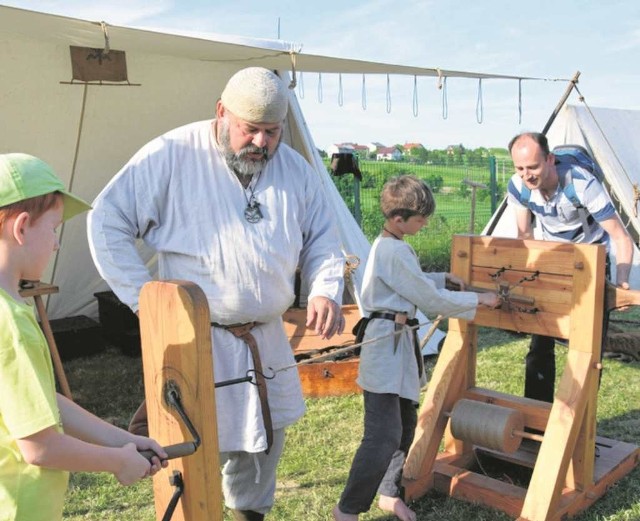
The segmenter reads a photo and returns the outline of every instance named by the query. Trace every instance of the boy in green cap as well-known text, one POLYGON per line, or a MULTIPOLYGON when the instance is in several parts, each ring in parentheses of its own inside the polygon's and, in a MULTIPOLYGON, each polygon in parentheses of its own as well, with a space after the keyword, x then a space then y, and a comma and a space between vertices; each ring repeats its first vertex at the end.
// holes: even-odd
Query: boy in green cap
POLYGON ((112 472, 121 484, 127 485, 157 472, 166 453, 156 441, 132 434, 100 419, 56 392, 52 365, 46 341, 37 323, 33 309, 23 301, 19 292, 21 280, 39 280, 51 256, 59 247, 57 229, 63 221, 91 208, 87 203, 67 192, 64 185, 46 163, 31 155, 14 153, 0 155, 0 397, 0 520, 45 521, 61 520, 69 471, 112 472), (137 451, 151 448, 158 456, 150 462, 137 451))

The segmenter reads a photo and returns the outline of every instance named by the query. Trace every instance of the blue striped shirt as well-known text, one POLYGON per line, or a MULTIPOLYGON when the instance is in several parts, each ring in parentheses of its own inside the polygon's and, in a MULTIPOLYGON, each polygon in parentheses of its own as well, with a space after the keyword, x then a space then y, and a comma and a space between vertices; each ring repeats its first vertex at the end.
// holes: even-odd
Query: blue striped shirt
POLYGON ((543 239, 565 242, 584 243, 604 243, 609 249, 609 237, 607 233, 598 223, 610 218, 616 215, 615 209, 608 194, 603 186, 592 174, 581 167, 558 163, 556 167, 560 183, 555 193, 546 201, 539 190, 531 190, 527 206, 521 202, 521 194, 523 182, 518 173, 514 174, 508 183, 507 203, 517 209, 523 209, 527 208, 533 213, 541 227, 543 239), (578 210, 562 190, 561 184, 564 182, 566 169, 571 169, 571 175, 577 197, 586 210, 588 230, 586 230, 580 215, 583 210, 578 210))

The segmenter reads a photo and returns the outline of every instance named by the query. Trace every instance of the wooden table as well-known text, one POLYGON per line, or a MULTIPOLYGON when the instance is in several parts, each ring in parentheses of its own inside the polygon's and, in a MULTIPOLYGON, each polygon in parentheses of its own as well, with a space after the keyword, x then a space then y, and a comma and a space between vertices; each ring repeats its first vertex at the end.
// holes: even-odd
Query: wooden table
POLYGON ((55 373, 59 383, 61 391, 67 398, 72 399, 72 395, 70 389, 59 354, 48 318, 45 306, 42 299, 42 295, 56 294, 59 290, 58 286, 37 281, 25 281, 21 284, 20 295, 24 298, 32 297, 34 301, 42 327, 51 355, 54 367, 55 373))

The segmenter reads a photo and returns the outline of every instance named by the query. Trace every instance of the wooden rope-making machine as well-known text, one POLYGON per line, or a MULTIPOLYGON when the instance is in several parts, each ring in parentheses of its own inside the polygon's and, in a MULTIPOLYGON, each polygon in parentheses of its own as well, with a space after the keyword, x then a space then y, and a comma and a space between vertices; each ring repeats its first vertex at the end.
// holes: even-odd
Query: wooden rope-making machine
MULTIPOLYGON (((451 271, 463 279, 470 290, 499 292, 503 303, 499 310, 480 308, 472 322, 450 318, 448 333, 421 407, 415 439, 404 467, 406 500, 418 498, 433 488, 460 499, 492 506, 521 521, 547 521, 563 519, 587 508, 640 462, 640 447, 596 436, 596 408, 601 366, 600 349, 605 293, 610 308, 640 303, 640 292, 618 290, 605 284, 605 250, 603 246, 563 244, 543 241, 528 241, 468 235, 453 238, 451 271), (568 357, 552 404, 476 387, 477 328, 483 326, 568 339, 568 357), (478 450, 515 465, 533 469, 527 488, 474 471, 478 450), (438 451, 444 437, 444 452, 438 451)), ((198 286, 184 281, 149 282, 141 292, 140 317, 145 385, 150 434, 170 453, 169 467, 153 477, 157 519, 180 521, 223 520, 216 424, 214 387, 235 382, 214 383, 208 302, 198 286)), ((524 371, 519 365, 511 370, 524 371)))
MULTIPOLYGON (((600 350, 605 294, 609 308, 640 303, 639 292, 618 290, 604 281, 606 254, 604 246, 472 236, 455 236, 452 244, 451 271, 476 290, 497 291, 503 302, 499 310, 479 308, 473 322, 450 318, 448 334, 433 372, 419 415, 417 431, 405 465, 404 476, 407 499, 416 499, 432 488, 454 497, 496 508, 521 521, 547 521, 565 519, 585 509, 603 495, 610 486, 632 470, 640 461, 640 447, 596 436, 596 409, 601 367, 600 350), (476 387, 477 328, 481 326, 568 339, 567 359, 552 404, 476 387), (497 479, 477 470, 477 449, 514 465, 533 469, 528 486, 524 487, 497 479), (444 451, 438 451, 444 437, 444 451)), ((520 365, 511 371, 524 371, 520 365)))

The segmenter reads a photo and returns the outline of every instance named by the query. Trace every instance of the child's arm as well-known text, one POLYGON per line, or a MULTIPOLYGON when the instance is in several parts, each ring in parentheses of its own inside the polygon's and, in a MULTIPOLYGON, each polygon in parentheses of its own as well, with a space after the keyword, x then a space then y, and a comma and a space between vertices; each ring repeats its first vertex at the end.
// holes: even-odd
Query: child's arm
POLYGON ((142 436, 137 436, 101 419, 62 395, 57 393, 57 401, 61 414, 63 427, 66 434, 87 442, 108 447, 121 447, 128 443, 134 443, 138 450, 151 449, 162 458, 167 458, 166 454, 162 448, 155 440, 142 436))
POLYGON ((160 463, 158 458, 153 458, 153 464, 138 453, 138 449, 152 449, 162 458, 166 458, 166 453, 155 440, 133 435, 98 418, 62 396, 57 396, 66 433, 60 433, 52 426, 30 436, 16 440, 23 456, 28 463, 39 466, 77 472, 112 472, 122 485, 128 485, 159 470, 160 463))

